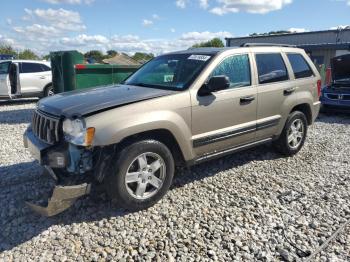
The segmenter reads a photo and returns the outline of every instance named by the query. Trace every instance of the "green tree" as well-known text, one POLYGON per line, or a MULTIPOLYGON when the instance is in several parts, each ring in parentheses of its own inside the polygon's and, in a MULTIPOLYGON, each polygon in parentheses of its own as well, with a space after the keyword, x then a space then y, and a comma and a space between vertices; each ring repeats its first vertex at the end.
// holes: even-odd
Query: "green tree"
POLYGON ((38 60, 39 58, 34 52, 28 49, 26 49, 22 51, 18 54, 18 59, 31 60, 38 60))
POLYGON ((154 58, 154 54, 150 53, 147 53, 137 52, 131 57, 135 60, 141 63, 144 63, 154 58))
POLYGON ((44 60, 48 60, 46 61, 50 60, 50 54, 49 54, 42 56, 43 61, 44 60))
POLYGON ((106 54, 105 58, 111 58, 117 55, 119 53, 117 51, 113 50, 108 50, 107 52, 107 56, 106 54))
POLYGON ((192 48, 209 47, 224 47, 224 45, 223 41, 219 38, 213 38, 213 39, 206 42, 199 43, 192 46, 192 48))
POLYGON ((102 52, 98 50, 91 50, 84 54, 85 59, 93 59, 95 62, 100 63, 101 63, 104 58, 104 56, 102 52))
POLYGON ((17 55, 17 52, 12 48, 13 47, 9 45, 5 45, 0 43, 0 54, 9 55, 15 55, 13 56, 17 55))

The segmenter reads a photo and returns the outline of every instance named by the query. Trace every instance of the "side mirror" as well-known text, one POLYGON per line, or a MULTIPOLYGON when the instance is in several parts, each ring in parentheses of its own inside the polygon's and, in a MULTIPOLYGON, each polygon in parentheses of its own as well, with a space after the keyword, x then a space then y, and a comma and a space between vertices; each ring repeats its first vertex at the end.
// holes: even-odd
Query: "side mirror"
POLYGON ((228 77, 224 75, 220 75, 222 76, 214 76, 210 78, 208 82, 201 87, 198 94, 201 96, 205 96, 211 94, 211 93, 227 89, 230 85, 230 81, 228 77))

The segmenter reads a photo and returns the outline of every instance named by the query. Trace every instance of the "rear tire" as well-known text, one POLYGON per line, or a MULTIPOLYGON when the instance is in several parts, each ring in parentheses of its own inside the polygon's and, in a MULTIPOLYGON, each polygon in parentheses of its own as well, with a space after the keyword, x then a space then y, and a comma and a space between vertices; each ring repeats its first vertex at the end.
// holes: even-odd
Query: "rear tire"
POLYGON ((305 114, 299 111, 293 111, 289 116, 287 120, 284 128, 279 138, 274 143, 275 148, 284 155, 289 156, 296 155, 294 154, 298 153, 303 146, 306 138, 308 125, 307 120, 305 114))
POLYGON ((113 169, 113 173, 106 177, 106 181, 107 192, 110 197, 117 202, 119 206, 131 211, 135 211, 145 209, 152 206, 162 198, 167 192, 171 186, 175 168, 173 156, 168 148, 161 142, 153 140, 143 140, 126 146, 119 152, 113 169))
POLYGON ((46 97, 53 96, 54 94, 54 90, 52 85, 50 85, 46 87, 44 91, 44 97, 46 97))

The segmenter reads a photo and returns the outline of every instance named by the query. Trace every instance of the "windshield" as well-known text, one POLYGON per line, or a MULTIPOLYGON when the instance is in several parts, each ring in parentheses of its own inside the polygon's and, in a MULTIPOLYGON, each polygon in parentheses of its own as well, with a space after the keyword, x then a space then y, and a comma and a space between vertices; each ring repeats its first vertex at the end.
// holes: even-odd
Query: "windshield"
POLYGON ((126 80, 123 84, 132 85, 136 85, 140 86, 174 90, 183 90, 189 87, 190 85, 199 74, 212 57, 211 55, 177 54, 166 55, 155 58, 143 66, 126 80))

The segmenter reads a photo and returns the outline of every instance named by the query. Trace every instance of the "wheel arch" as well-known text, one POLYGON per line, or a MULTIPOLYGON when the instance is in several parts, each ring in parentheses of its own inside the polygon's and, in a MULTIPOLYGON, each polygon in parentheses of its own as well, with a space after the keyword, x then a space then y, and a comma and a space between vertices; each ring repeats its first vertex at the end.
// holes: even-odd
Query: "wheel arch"
POLYGON ((46 96, 45 95, 45 93, 48 87, 49 88, 51 86, 53 86, 53 84, 54 83, 51 82, 47 83, 44 87, 42 91, 42 97, 46 96))
POLYGON ((167 129, 162 128, 160 129, 155 129, 142 132, 133 134, 124 138, 118 143, 117 147, 124 147, 138 141, 150 139, 158 141, 166 145, 169 149, 173 155, 176 167, 177 166, 184 166, 186 164, 184 154, 177 140, 173 134, 172 133, 172 132, 167 129))
POLYGON ((291 113, 298 111, 302 112, 306 116, 308 125, 311 125, 313 120, 312 116, 312 112, 311 107, 308 103, 301 103, 303 104, 299 104, 295 106, 294 106, 290 112, 291 113))

